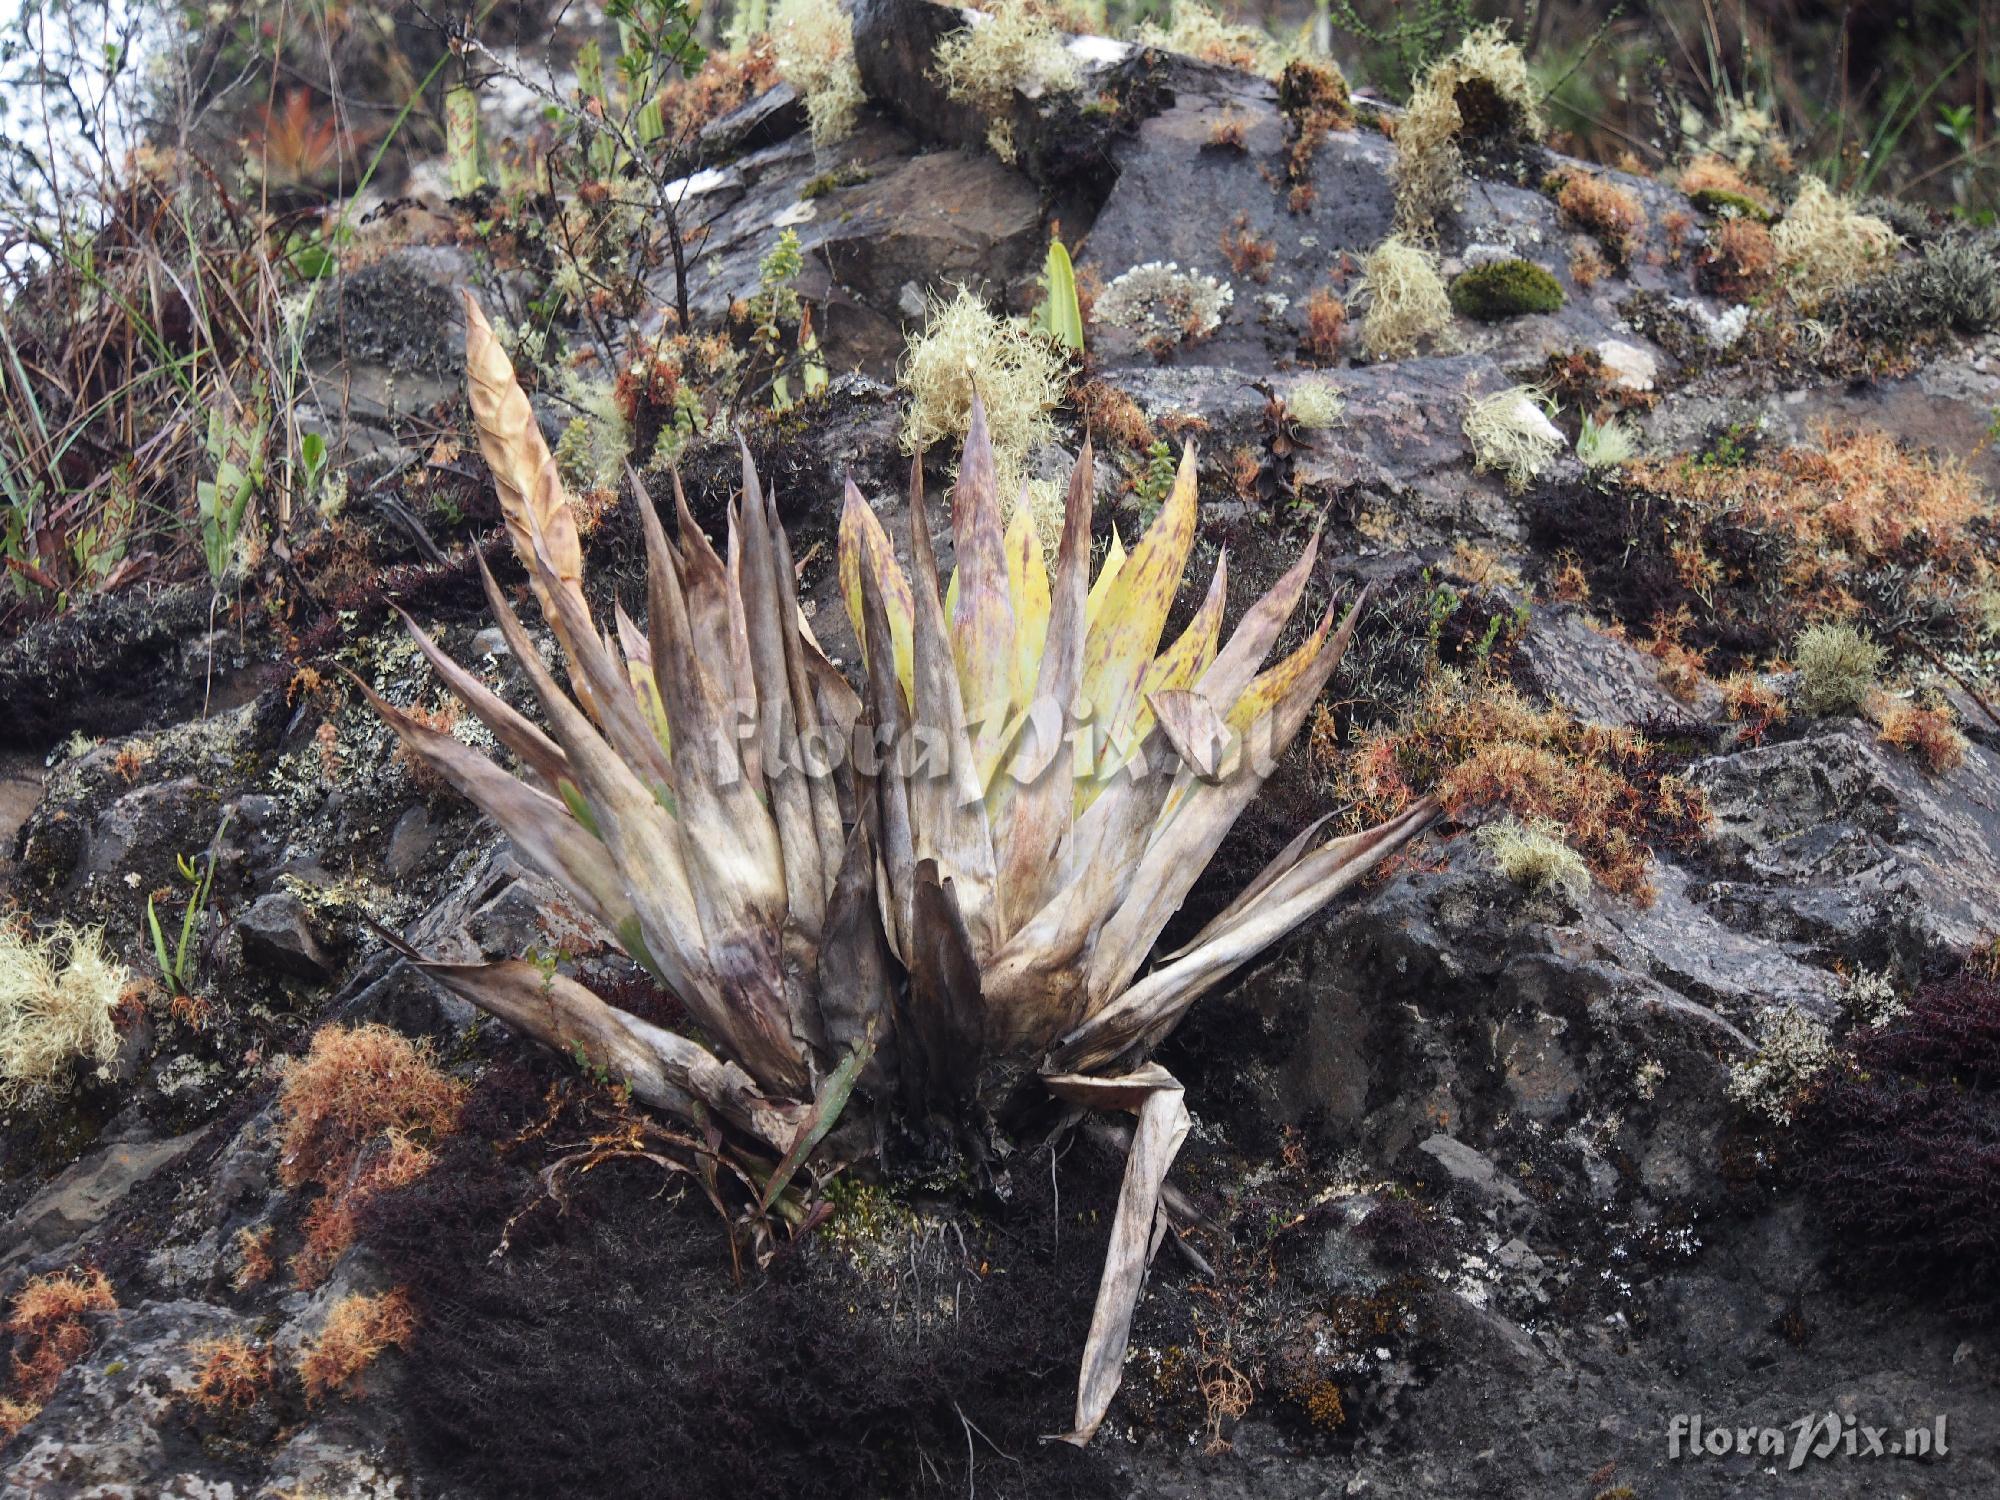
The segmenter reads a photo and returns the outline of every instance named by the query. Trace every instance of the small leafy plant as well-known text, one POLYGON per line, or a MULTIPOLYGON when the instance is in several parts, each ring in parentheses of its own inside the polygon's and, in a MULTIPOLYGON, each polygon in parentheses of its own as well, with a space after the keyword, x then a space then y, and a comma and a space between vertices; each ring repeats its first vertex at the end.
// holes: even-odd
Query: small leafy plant
POLYGON ((192 991, 197 953, 196 943, 207 909, 216 867, 216 855, 232 814, 226 811, 204 855, 195 860, 176 854, 177 873, 192 887, 183 909, 177 942, 170 953, 153 894, 147 897, 147 922, 152 945, 163 982, 174 998, 186 997, 192 991))

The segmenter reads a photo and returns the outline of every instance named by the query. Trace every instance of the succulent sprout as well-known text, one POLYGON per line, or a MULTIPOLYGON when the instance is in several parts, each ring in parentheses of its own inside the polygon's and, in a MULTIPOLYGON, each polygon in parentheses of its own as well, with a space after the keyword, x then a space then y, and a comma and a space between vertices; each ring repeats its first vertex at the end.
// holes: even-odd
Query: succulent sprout
POLYGON ((885 1143, 910 1144, 978 1179, 1012 1143, 1053 1134, 1094 1110, 1137 1114, 1069 1439, 1087 1443, 1114 1394, 1168 1169, 1189 1123, 1179 1084, 1149 1054, 1198 998, 1400 848, 1435 815, 1429 800, 1364 833, 1321 841, 1309 827, 1185 946, 1146 965, 1156 940, 1316 702, 1348 643, 1360 606, 1336 628, 1331 606, 1294 652, 1262 667, 1307 586, 1318 538, 1223 642, 1224 562, 1191 624, 1162 651, 1159 642, 1195 537, 1197 467, 1189 448, 1168 501, 1129 553, 1117 547, 1090 581, 1092 458, 1088 442, 1071 477, 1053 574, 1021 506, 1004 528, 985 414, 976 402, 951 505, 957 571, 942 595, 918 466, 912 476, 908 575, 870 506, 850 483, 840 529, 839 578, 867 667, 858 693, 821 652, 796 604, 788 541, 747 454, 724 555, 700 533, 675 483, 679 538, 670 542, 649 498, 636 494, 649 562, 645 627, 618 609, 612 633, 592 622, 570 502, 505 355, 468 297, 468 359, 473 410, 514 546, 565 657, 574 696, 560 689, 489 573, 491 606, 547 717, 545 734, 409 625, 434 668, 522 765, 519 777, 368 693, 410 754, 459 787, 683 1004, 703 1040, 666 1031, 529 962, 422 965, 442 983, 524 1032, 626 1079, 638 1100, 691 1124, 736 1164, 759 1234, 804 1195, 795 1182, 881 1162, 885 1143))

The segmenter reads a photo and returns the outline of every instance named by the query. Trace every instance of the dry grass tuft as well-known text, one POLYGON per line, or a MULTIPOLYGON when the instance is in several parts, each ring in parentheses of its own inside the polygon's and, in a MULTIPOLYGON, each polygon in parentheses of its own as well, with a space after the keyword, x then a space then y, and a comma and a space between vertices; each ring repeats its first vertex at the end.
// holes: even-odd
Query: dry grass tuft
POLYGON ((279 1179, 288 1188, 318 1186, 323 1194, 308 1213, 306 1245, 292 1265, 301 1286, 315 1286, 353 1242, 357 1210, 375 1193, 418 1180, 433 1162, 420 1137, 438 1138, 456 1131, 466 1086, 438 1069, 424 1049, 387 1027, 369 1024, 355 1027, 328 1026, 316 1034, 306 1057, 289 1064, 279 1098, 281 1125, 279 1179))
POLYGON ((1728 720, 1741 726, 1742 740, 1750 744, 1760 743, 1772 727, 1784 722, 1789 713, 1783 696, 1755 673, 1739 673, 1721 683, 1721 698, 1724 714, 1728 720))
POLYGON ((1361 341, 1372 358, 1381 359, 1399 358, 1415 352, 1423 341, 1441 336, 1452 324, 1452 308, 1436 255, 1398 233, 1384 240, 1364 261, 1363 276, 1354 293, 1365 302, 1361 341))
POLYGON ((1834 195, 1818 177, 1804 177, 1794 202, 1771 234, 1779 261, 1796 294, 1809 305, 1854 286, 1887 266, 1901 240, 1883 219, 1859 212, 1850 201, 1834 195))
POLYGON ((360 1377, 389 1347, 406 1347, 415 1332, 415 1315, 407 1293, 397 1290, 377 1295, 351 1294, 334 1306, 318 1339, 302 1351, 296 1367, 304 1384, 307 1401, 315 1403, 334 1393, 358 1391, 360 1377))
POLYGON ((806 104, 814 145, 826 145, 849 134, 865 97, 854 58, 851 18, 836 0, 780 0, 770 20, 778 73, 796 88, 806 104))
POLYGON ((987 144, 1002 161, 1012 163, 1017 155, 1012 133, 1013 100, 1017 93, 1032 97, 1074 91, 1081 85, 1081 69, 1042 10, 1026 0, 998 0, 981 19, 946 38, 935 54, 937 75, 951 97, 976 107, 991 120, 987 144))
POLYGON ((89 1313, 114 1310, 118 1303, 109 1281, 100 1270, 73 1270, 60 1274, 50 1273, 30 1279, 16 1295, 4 1327, 13 1342, 10 1390, 0 1400, 0 1442, 6 1441, 37 1414, 54 1391, 63 1374, 90 1349, 92 1338, 82 1319, 89 1313))
POLYGON ((104 949, 101 932, 62 924, 34 939, 11 925, 0 924, 0 1108, 47 1096, 65 1083, 78 1063, 106 1068, 116 1056, 119 1040, 113 1016, 132 975, 104 949))

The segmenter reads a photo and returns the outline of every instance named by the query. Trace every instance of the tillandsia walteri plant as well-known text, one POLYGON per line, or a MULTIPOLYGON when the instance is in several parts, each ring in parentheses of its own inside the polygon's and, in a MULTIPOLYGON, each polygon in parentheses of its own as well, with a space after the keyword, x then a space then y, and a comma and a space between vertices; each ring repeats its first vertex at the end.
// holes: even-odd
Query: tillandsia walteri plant
POLYGON ((1197 998, 1403 845, 1434 816, 1428 801, 1365 833, 1319 842, 1310 826, 1185 946, 1146 965, 1156 940, 1310 711, 1347 645, 1359 607, 1335 631, 1332 607, 1297 649, 1260 671, 1308 583, 1318 539, 1222 642, 1225 563, 1188 628, 1162 652, 1159 641, 1195 535, 1197 471, 1190 448, 1162 510, 1128 554, 1116 545, 1089 581, 1093 460, 1088 442, 1072 476, 1053 574, 1021 506, 1004 528, 984 415, 976 403, 952 500, 956 572, 942 595, 918 464, 912 478, 908 575, 869 505, 850 483, 840 530, 839 575, 866 667, 859 693, 825 657, 798 607, 788 540, 748 458, 720 556, 694 523, 676 482, 677 542, 632 476, 648 557, 646 627, 616 608, 614 632, 600 632, 584 600, 581 547, 567 495, 505 354, 468 297, 468 360, 473 411, 513 543, 566 663, 572 692, 560 688, 489 574, 488 600, 548 719, 546 735, 409 626, 434 668, 523 767, 518 777, 369 693, 410 754, 464 791, 686 1007, 694 1036, 671 1033, 530 962, 423 965, 445 985, 517 1027, 626 1081, 636 1099, 684 1122, 713 1201, 719 1176, 736 1184, 737 1215, 757 1235, 799 1215, 811 1186, 846 1168, 978 1179, 1000 1173, 1008 1150, 1103 1110, 1137 1115, 1068 1439, 1087 1443, 1110 1405, 1162 1204, 1165 1176, 1189 1125, 1179 1083, 1149 1056, 1197 998))

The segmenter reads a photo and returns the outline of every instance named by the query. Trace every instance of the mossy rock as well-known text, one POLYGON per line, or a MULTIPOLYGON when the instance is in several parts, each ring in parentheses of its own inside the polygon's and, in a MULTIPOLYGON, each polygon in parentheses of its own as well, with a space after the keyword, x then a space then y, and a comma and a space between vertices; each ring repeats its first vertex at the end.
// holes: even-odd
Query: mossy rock
POLYGON ((1553 313, 1562 307, 1566 299, 1559 281, 1544 268, 1519 258, 1487 262, 1463 272, 1452 280, 1449 289, 1450 300, 1458 314, 1484 321, 1496 321, 1531 313, 1553 313))
POLYGON ((1695 208, 1710 217, 1720 217, 1732 214, 1766 224, 1773 222, 1777 216, 1773 211, 1749 197, 1722 189, 1705 188, 1690 194, 1690 201, 1695 208))

